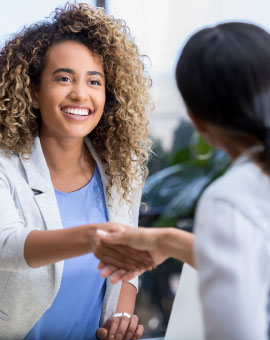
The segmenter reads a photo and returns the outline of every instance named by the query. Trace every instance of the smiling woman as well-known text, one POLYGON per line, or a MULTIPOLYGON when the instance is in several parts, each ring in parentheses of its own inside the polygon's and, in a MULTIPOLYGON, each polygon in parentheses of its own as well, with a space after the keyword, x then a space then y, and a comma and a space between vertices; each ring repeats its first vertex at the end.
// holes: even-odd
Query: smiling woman
MULTIPOLYGON (((133 314, 137 285, 136 280, 113 286, 101 277, 97 269, 97 261, 92 252, 98 251, 110 255, 110 247, 101 243, 97 230, 100 222, 113 221, 137 227, 141 188, 147 172, 146 163, 151 142, 148 138, 146 111, 150 81, 144 73, 144 67, 137 47, 133 42, 124 23, 105 14, 101 9, 95 10, 85 4, 67 4, 64 8, 56 10, 50 19, 26 28, 5 44, 0 55, 0 242, 0 339, 46 340, 63 339, 89 340, 96 339, 96 335, 101 339, 137 339, 143 334, 143 326, 138 324, 138 317, 133 314)), ((134 252, 124 245, 118 250, 122 255, 126 252, 149 267, 153 262, 146 252, 134 252)))

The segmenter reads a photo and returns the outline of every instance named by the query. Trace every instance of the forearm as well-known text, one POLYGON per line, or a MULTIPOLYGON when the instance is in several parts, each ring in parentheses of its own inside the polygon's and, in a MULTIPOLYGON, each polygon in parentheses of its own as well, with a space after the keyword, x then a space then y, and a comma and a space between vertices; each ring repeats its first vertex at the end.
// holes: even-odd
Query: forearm
POLYGON ((193 267, 195 267, 194 260, 193 252, 194 238, 194 234, 181 230, 174 228, 166 228, 158 230, 158 236, 157 240, 160 251, 167 257, 172 257, 181 261, 187 263, 193 267))
POLYGON ((122 282, 122 284, 119 297, 117 306, 116 311, 116 313, 121 313, 125 312, 130 314, 131 316, 134 312, 137 291, 135 286, 132 284, 128 282, 122 282))
POLYGON ((67 229, 44 231, 46 230, 35 230, 30 232, 25 242, 24 253, 25 259, 29 266, 35 268, 54 263, 66 259, 86 254, 94 250, 95 240, 96 236, 95 229, 89 225, 85 225, 67 229))

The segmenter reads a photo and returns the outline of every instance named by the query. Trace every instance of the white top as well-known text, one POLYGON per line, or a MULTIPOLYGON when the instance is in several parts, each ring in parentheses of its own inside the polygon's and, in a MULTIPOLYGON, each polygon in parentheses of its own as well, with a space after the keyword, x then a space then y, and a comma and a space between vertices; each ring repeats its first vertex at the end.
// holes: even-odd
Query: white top
POLYGON ((166 331, 165 340, 203 340, 204 336, 201 306, 198 290, 198 271, 185 263, 181 273, 180 280, 170 316, 168 326, 166 331))
POLYGON ((196 213, 195 226, 195 260, 199 275, 199 286, 204 322, 206 340, 228 339, 233 340, 263 340, 270 339, 269 332, 270 270, 270 177, 266 175, 246 156, 241 156, 233 164, 225 174, 206 189, 200 200, 196 213))

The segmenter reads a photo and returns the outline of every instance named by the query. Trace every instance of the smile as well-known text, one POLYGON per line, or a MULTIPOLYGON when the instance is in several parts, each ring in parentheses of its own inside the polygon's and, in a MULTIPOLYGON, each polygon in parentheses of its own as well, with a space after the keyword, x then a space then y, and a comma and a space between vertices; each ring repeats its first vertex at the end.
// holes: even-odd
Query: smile
POLYGON ((61 110, 66 113, 73 115, 83 116, 87 116, 91 114, 92 112, 88 109, 77 108, 65 107, 66 108, 62 108, 61 110))

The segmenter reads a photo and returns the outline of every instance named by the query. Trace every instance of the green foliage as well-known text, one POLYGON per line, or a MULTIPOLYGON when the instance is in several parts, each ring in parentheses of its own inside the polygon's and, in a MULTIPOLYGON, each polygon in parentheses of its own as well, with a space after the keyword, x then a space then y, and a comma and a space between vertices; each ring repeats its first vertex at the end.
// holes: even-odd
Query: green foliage
POLYGON ((171 160, 169 166, 152 174, 147 181, 144 190, 143 201, 147 203, 149 209, 149 213, 160 214, 160 218, 155 222, 154 226, 158 227, 175 226, 180 219, 193 217, 197 201, 205 188, 213 181, 223 174, 229 165, 230 161, 226 153, 221 150, 215 150, 203 140, 200 136, 196 136, 192 148, 186 146, 170 155, 171 160), (194 157, 195 153, 202 156, 209 155, 210 157, 206 159, 198 159, 194 157))

